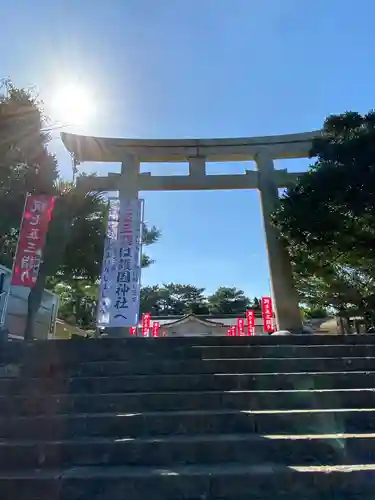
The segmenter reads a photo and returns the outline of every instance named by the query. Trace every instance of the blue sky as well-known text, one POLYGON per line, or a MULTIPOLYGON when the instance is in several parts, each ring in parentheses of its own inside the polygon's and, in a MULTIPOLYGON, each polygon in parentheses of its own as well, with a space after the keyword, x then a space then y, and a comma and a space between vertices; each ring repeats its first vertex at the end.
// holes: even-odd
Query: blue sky
MULTIPOLYGON (((375 7, 373 0, 346 2, 339 0, 138 0, 40 0, 33 2, 26 0, 0 1, 3 47, 0 63, 0 76, 10 76, 18 86, 35 86, 47 104, 56 81, 78 79, 90 88, 97 104, 95 121, 72 131, 94 135, 146 138, 233 137, 299 132, 319 128, 327 115, 348 110, 366 111, 374 106, 375 48, 373 26, 375 7)), ((221 285, 239 287, 251 296, 269 293, 268 270, 257 191, 202 192, 142 193, 146 204, 146 220, 162 229, 162 239, 148 251, 157 262, 143 274, 143 283, 148 284, 174 281, 202 286, 211 292, 221 285)), ((70 159, 56 136, 50 147, 58 154, 61 175, 71 176, 70 159)), ((239 163, 208 165, 208 173, 242 173, 249 165, 239 163)), ((151 172, 187 174, 187 165, 154 165, 151 172)), ((308 161, 279 161, 276 166, 296 171, 306 169, 308 161)), ((103 173, 118 170, 118 165, 83 164, 83 169, 103 173)))

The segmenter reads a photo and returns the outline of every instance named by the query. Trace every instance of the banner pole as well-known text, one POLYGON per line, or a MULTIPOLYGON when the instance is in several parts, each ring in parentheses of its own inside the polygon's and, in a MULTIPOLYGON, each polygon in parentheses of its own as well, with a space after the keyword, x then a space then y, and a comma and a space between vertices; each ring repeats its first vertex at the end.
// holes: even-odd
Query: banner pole
POLYGON ((139 335, 139 325, 141 317, 140 314, 140 310, 141 300, 140 295, 141 291, 142 273, 142 258, 143 240, 144 218, 144 205, 145 207, 144 199, 141 199, 141 218, 140 237, 139 246, 140 244, 139 253, 139 262, 138 260, 139 268, 139 303, 138 307, 137 324, 137 336, 143 336, 143 327, 142 330, 142 335, 139 335))
POLYGON ((5 295, 4 300, 4 305, 1 312, 0 323, 0 330, 5 326, 6 315, 10 296, 11 288, 11 283, 14 272, 15 266, 16 258, 18 251, 20 242, 20 238, 22 227, 24 221, 24 217, 28 199, 30 195, 29 193, 26 193, 25 199, 22 216, 20 225, 20 229, 17 243, 13 259, 11 272, 10 276, 8 289, 5 295))

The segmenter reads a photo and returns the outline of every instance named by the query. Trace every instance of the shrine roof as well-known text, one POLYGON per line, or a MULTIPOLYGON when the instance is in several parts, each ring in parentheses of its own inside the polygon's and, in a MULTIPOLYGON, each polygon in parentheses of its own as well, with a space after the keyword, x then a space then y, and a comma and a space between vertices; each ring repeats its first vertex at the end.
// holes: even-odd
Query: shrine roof
MULTIPOLYGON (((161 326, 170 326, 180 324, 187 321, 191 320, 199 322, 204 324, 218 326, 229 326, 236 325, 237 319, 239 317, 245 318, 245 315, 234 316, 230 315, 224 316, 217 316, 199 315, 189 314, 187 315, 159 316, 152 316, 151 319, 153 321, 158 321, 161 326)), ((261 313, 256 311, 255 316, 261 318, 261 313)))

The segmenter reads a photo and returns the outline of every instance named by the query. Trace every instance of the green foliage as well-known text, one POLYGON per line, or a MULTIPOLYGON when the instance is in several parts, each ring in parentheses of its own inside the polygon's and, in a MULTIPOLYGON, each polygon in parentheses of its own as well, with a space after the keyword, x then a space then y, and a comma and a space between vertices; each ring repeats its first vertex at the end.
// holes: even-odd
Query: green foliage
MULTIPOLYGON (((37 283, 30 292, 28 304, 28 318, 25 337, 32 338, 34 319, 39 308, 44 287, 48 285, 52 288, 58 283, 70 288, 74 304, 74 314, 78 317, 79 311, 89 307, 86 303, 82 309, 77 305, 82 299, 82 286, 77 286, 77 280, 86 280, 94 284, 99 279, 103 251, 107 202, 98 194, 83 191, 73 183, 59 179, 56 158, 47 148, 50 137, 48 130, 48 121, 43 113, 42 104, 29 90, 17 88, 7 79, 0 88, 0 210, 3 215, 0 219, 0 263, 8 267, 12 266, 26 194, 47 194, 57 197, 55 207, 47 236, 37 283)), ((144 226, 144 245, 150 245, 158 239, 160 234, 157 228, 144 226)), ((147 255, 143 255, 143 266, 151 265, 152 261, 147 255)), ((79 322, 88 322, 81 318, 79 322)))
POLYGON ((46 131, 46 122, 39 103, 29 90, 15 88, 11 81, 5 80, 0 87, 0 211, 2 215, 0 219, 0 263, 11 268, 16 246, 26 193, 52 194, 53 187, 58 175, 56 157, 47 151, 47 144, 50 138, 46 131))
POLYGON ((209 314, 207 299, 204 296, 204 289, 189 285, 169 283, 162 286, 155 286, 143 287, 141 291, 141 304, 140 308, 141 312, 151 312, 152 315, 179 315, 192 313, 197 314, 209 314))
POLYGON ((296 185, 289 187, 282 199, 274 220, 281 233, 292 259, 297 286, 302 302, 318 307, 333 307, 339 311, 363 312, 369 307, 373 307, 375 291, 374 273, 375 269, 375 113, 371 112, 363 116, 357 113, 348 112, 344 114, 330 117, 325 121, 321 137, 314 141, 311 155, 317 158, 308 172, 300 176, 296 185))
POLYGON ((98 292, 98 287, 85 280, 80 279, 71 282, 70 284, 63 282, 57 283, 54 289, 60 298, 59 317, 64 320, 69 324, 75 325, 83 329, 95 329, 95 323, 98 292))
MULTIPOLYGON (((252 302, 245 296, 242 291, 231 288, 219 288, 217 292, 209 297, 205 297, 205 289, 186 284, 169 283, 161 286, 157 285, 141 287, 140 313, 150 312, 153 317, 193 314, 209 316, 210 315, 243 315, 248 306, 260 312, 260 300, 255 297, 252 302)), ((90 281, 82 280, 76 280, 69 283, 55 281, 53 290, 59 294, 61 303, 59 311, 59 316, 69 323, 84 329, 91 328, 95 325, 96 307, 96 298, 98 294, 98 284, 92 285, 90 281)))
POLYGON ((243 314, 245 310, 249 307, 250 303, 249 299, 245 296, 243 291, 235 288, 220 287, 214 294, 208 297, 209 307, 211 314, 243 314))
POLYGON ((329 317, 329 314, 326 308, 317 307, 315 308, 304 308, 302 312, 303 314, 304 319, 320 319, 324 318, 329 317))
POLYGON ((153 286, 143 287, 141 291, 141 312, 150 312, 152 316, 169 315, 199 314, 204 315, 242 315, 249 306, 259 311, 260 307, 259 300, 255 297, 253 303, 244 295, 243 291, 232 288, 220 287, 213 295, 206 297, 204 289, 190 285, 169 283, 162 286, 153 286))

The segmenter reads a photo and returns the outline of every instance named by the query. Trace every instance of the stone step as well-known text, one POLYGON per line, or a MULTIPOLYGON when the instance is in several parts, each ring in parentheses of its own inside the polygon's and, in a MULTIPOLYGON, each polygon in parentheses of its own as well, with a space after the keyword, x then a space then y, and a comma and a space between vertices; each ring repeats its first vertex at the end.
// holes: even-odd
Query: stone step
POLYGON ((63 378, 59 377, 43 378, 0 378, 0 395, 8 396, 18 394, 31 395, 58 394, 67 393, 71 394, 90 393, 160 392, 177 391, 194 391, 263 390, 324 389, 338 388, 343 389, 374 388, 375 371, 361 371, 357 372, 281 373, 256 374, 252 373, 226 374, 209 374, 201 375, 197 374, 163 375, 141 375, 117 377, 83 377, 63 378))
POLYGON ((205 410, 164 412, 83 414, 24 417, 0 417, 0 439, 13 439, 57 440, 88 437, 123 438, 154 436, 208 434, 259 433, 257 434, 272 433, 279 434, 344 433, 375 432, 375 409, 318 409, 316 410, 262 411, 230 410, 213 411, 205 410))
POLYGON ((148 352, 152 354, 169 355, 169 352, 187 349, 187 352, 194 352, 197 347, 240 347, 251 346, 258 347, 262 346, 267 347, 289 346, 293 347, 302 346, 316 346, 328 349, 333 346, 375 346, 375 335, 350 335, 346 336, 324 335, 295 335, 291 336, 265 335, 266 336, 244 337, 186 337, 150 339, 137 338, 115 339, 100 339, 52 340, 29 343, 21 342, 2 342, 0 347, 0 363, 14 362, 21 359, 25 361, 33 359, 37 361, 66 359, 77 360, 85 359, 89 360, 114 359, 126 352, 142 354, 148 352))
POLYGON ((289 467, 272 464, 258 465, 244 465, 228 463, 218 465, 196 466, 180 466, 164 468, 119 466, 107 467, 76 467, 64 470, 58 469, 26 471, 4 472, 0 473, 1 500, 102 500, 107 497, 113 500, 203 500, 242 500, 271 498, 277 500, 290 500, 290 498, 300 498, 304 500, 315 500, 350 499, 373 500, 375 464, 363 464, 355 466, 317 466, 289 467))
POLYGON ((282 410, 300 409, 375 408, 375 389, 353 389, 333 390, 301 390, 279 391, 217 391, 149 393, 150 392, 134 393, 92 394, 88 393, 76 394, 59 394, 47 396, 0 396, 0 414, 4 416, 20 415, 29 416, 43 414, 50 415, 57 414, 114 412, 121 413, 152 411, 203 410, 282 410))
POLYGON ((113 343, 106 349, 100 349, 100 345, 95 342, 95 348, 87 349, 49 349, 46 357, 46 349, 37 349, 30 345, 30 348, 23 351, 11 349, 6 357, 6 352, 0 354, 0 365, 6 359, 8 363, 22 362, 25 367, 29 365, 43 367, 46 371, 49 366, 70 366, 84 361, 132 361, 136 359, 159 360, 163 358, 173 360, 178 359, 251 358, 308 358, 339 357, 375 357, 375 344, 364 345, 360 344, 322 345, 226 345, 209 346, 188 344, 176 345, 164 341, 159 343, 146 340, 135 345, 125 345, 121 348, 122 342, 116 347, 113 343))
MULTIPOLYGON (((153 373, 169 375, 179 374, 242 373, 282 373, 315 372, 360 371, 368 371, 375 370, 375 358, 354 357, 348 358, 327 358, 251 358, 188 360, 168 360, 164 359, 156 360, 138 360, 126 362, 117 361, 106 361, 83 363, 67 369, 62 368, 62 372, 67 376, 82 376, 87 377, 155 374, 153 373)), ((39 376, 44 367, 30 366, 21 367, 20 376, 27 377, 39 376)), ((54 376, 60 371, 57 367, 54 376)))
POLYGON ((33 441, 18 441, 0 442, 0 470, 70 467, 89 465, 105 466, 118 465, 169 466, 196 464, 216 464, 228 462, 256 465, 269 462, 271 457, 273 463, 287 466, 300 465, 315 465, 360 464, 366 462, 375 462, 375 434, 360 435, 285 436, 241 434, 178 436, 136 439, 103 439, 98 438, 43 442, 33 441))

